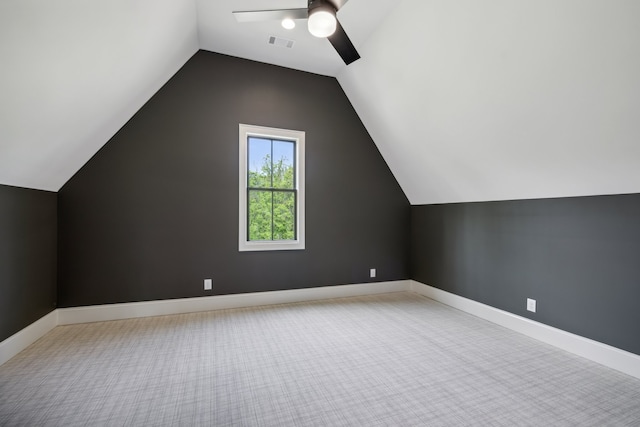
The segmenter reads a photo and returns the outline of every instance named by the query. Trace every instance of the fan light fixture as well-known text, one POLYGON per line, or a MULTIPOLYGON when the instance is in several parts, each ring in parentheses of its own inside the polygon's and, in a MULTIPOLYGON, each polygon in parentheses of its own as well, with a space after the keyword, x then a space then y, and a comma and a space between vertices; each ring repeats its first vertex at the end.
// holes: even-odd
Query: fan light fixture
POLYGON ((286 18, 282 20, 282 27, 289 30, 294 28, 295 26, 295 21, 292 19, 290 18, 286 18))
MULTIPOLYGON (((302 8, 288 9, 250 10, 236 11, 232 12, 238 23, 245 23, 271 21, 280 21, 285 28, 293 23, 286 20, 288 18, 292 20, 308 20, 308 30, 313 36, 326 39, 333 47, 345 64, 349 65, 360 58, 359 54, 343 28, 336 14, 349 0, 307 0, 307 6, 302 8)), ((276 37, 271 35, 269 43, 274 44, 276 37)), ((269 0, 276 4, 277 0, 269 0)), ((294 41, 286 41, 292 45, 294 41)))
POLYGON ((335 31, 337 26, 336 11, 330 4, 318 1, 319 5, 317 7, 313 7, 309 12, 308 23, 308 29, 310 33, 316 37, 324 38, 332 35, 335 31))

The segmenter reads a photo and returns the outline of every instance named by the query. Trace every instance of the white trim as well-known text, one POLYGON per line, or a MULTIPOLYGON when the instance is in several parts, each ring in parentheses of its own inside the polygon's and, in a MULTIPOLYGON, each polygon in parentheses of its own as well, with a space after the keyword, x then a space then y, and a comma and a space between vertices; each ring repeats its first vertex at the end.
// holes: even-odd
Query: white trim
POLYGON ((59 325, 123 319, 226 309, 309 301, 354 296, 407 291, 409 287, 408 281, 403 281, 380 282, 287 290, 202 297, 115 304, 58 309, 59 315, 58 321, 59 325))
POLYGON ((239 229, 239 251, 305 250, 305 132, 285 129, 239 124, 239 229), (247 241, 247 156, 247 136, 256 136, 284 140, 289 140, 295 142, 296 186, 297 193, 296 214, 297 224, 296 222, 297 239, 292 241, 247 241))
POLYGON ((61 325, 194 312, 309 301, 326 299, 408 291, 416 293, 500 325, 533 338, 640 379, 640 356, 587 338, 564 331, 412 280, 394 281, 332 286, 265 292, 153 301, 68 308, 63 308, 55 310, 0 343, 0 366, 43 336, 57 325, 61 325))
POLYGON ((440 302, 452 307, 500 325, 538 340, 635 377, 640 379, 640 356, 597 341, 593 340, 559 329, 471 300, 416 281, 410 280, 410 291, 440 302))
POLYGON ((58 310, 53 311, 6 339, 0 342, 0 366, 26 348, 58 325, 58 310))
POLYGON ((66 308, 58 308, 0 343, 0 366, 58 325, 63 325, 155 316, 159 315, 178 314, 202 311, 278 304, 397 292, 405 292, 409 290, 409 280, 330 286, 289 290, 177 299, 66 308))

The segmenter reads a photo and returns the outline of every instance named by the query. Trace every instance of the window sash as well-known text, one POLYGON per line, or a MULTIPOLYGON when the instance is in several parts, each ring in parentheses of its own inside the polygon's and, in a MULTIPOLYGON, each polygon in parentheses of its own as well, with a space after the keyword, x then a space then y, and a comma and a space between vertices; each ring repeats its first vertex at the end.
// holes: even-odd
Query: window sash
POLYGON ((246 237, 248 242, 256 241, 271 242, 296 241, 298 234, 298 223, 297 219, 298 215, 298 211, 297 207, 298 201, 298 193, 297 189, 285 189, 256 187, 247 187, 246 196, 247 203, 246 214, 246 237), (266 240, 264 239, 251 239, 251 222, 250 224, 251 208, 250 204, 251 198, 250 196, 252 191, 258 192, 271 193, 272 202, 271 203, 271 239, 266 240), (294 206, 293 213, 293 239, 275 239, 274 237, 275 225, 274 227, 275 216, 274 212, 275 206, 273 199, 275 193, 281 193, 292 194, 294 198, 293 205, 294 206))
MULTIPOLYGON (((304 160, 304 152, 305 132, 271 128, 240 124, 239 129, 240 159, 239 232, 239 251, 300 250, 305 249, 305 240, 304 225, 305 221, 304 160), (262 186, 262 182, 255 180, 251 181, 250 174, 252 166, 257 171, 257 162, 250 158, 250 140, 252 138, 269 140, 270 148, 256 148, 260 153, 269 154, 272 164, 268 166, 273 172, 275 162, 273 145, 280 142, 293 144, 291 165, 293 169, 292 188, 283 188, 276 182, 270 182, 271 186, 262 186), (281 221, 279 227, 271 228, 272 238, 277 240, 251 240, 250 207, 251 191, 263 191, 270 192, 272 199, 281 194, 292 194, 293 200, 293 219, 285 212, 276 213, 277 204, 271 206, 271 214, 273 222, 281 221), (292 231, 293 239, 278 239, 283 236, 289 237, 292 231), (290 221, 293 221, 292 227, 288 229, 290 221), (252 185, 257 183, 261 186, 252 185)), ((274 151, 289 153, 288 148, 281 146, 274 151)))

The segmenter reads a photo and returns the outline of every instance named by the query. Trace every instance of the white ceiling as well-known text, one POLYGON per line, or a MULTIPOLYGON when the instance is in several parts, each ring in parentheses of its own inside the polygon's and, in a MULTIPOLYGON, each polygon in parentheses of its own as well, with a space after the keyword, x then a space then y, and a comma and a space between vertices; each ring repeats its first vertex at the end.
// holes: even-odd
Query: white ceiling
POLYGON ((636 0, 455 0, 403 0, 359 51, 364 59, 343 70, 337 77, 412 204, 536 198, 640 192, 640 2, 636 0))
POLYGON ((92 1, 70 0, 0 0, 0 180, 2 184, 57 191, 198 49, 195 6, 191 0, 98 0, 92 1))
POLYGON ((307 0, 97 0, 0 0, 0 183, 56 191, 196 52, 198 48, 336 77, 413 204, 640 192, 640 3, 636 0, 409 0, 350 0, 337 15, 363 58, 346 67, 328 42, 308 35, 303 21, 291 32, 274 23, 237 23, 230 11, 304 6, 307 0), (270 34, 296 41, 292 49, 267 44, 270 34))

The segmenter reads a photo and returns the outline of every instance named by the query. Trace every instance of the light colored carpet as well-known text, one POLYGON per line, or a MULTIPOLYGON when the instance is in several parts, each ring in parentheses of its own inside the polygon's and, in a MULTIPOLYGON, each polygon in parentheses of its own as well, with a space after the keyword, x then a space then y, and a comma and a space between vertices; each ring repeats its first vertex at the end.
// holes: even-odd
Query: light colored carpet
POLYGON ((0 426, 73 426, 77 425, 176 426, 515 426, 640 426, 640 381, 412 293, 390 294, 314 302, 75 325, 58 327, 0 368, 0 426))

